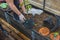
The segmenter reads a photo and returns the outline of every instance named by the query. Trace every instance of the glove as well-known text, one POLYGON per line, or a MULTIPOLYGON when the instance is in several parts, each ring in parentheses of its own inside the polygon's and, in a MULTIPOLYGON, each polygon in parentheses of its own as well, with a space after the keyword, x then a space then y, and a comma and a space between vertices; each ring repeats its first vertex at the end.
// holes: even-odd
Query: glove
POLYGON ((21 13, 19 16, 19 18, 21 22, 25 22, 26 19, 25 18, 21 13))

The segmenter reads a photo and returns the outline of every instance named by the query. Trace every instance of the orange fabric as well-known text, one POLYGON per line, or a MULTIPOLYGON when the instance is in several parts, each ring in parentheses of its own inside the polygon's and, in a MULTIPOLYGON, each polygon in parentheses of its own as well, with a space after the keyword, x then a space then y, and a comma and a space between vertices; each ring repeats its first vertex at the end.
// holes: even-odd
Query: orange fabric
POLYGON ((59 34, 56 38, 56 40, 60 40, 60 36, 59 34))
POLYGON ((39 29, 39 33, 43 35, 43 36, 47 36, 50 32, 50 31, 47 27, 43 27, 39 29))
POLYGON ((57 35, 55 39, 54 37, 54 33, 51 33, 50 36, 51 40, 60 40, 60 35, 57 35))
POLYGON ((55 33, 51 33, 50 35, 50 39, 53 40, 54 38, 53 34, 55 33))

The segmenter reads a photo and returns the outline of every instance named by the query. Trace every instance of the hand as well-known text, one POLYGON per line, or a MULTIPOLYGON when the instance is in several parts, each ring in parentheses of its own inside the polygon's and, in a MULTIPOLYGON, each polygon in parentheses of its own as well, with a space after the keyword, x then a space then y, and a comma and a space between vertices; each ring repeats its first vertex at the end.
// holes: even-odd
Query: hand
POLYGON ((19 18, 21 22, 25 22, 26 19, 25 19, 24 15, 20 14, 19 17, 19 18))
POLYGON ((22 13, 27 14, 28 14, 26 11, 22 13))

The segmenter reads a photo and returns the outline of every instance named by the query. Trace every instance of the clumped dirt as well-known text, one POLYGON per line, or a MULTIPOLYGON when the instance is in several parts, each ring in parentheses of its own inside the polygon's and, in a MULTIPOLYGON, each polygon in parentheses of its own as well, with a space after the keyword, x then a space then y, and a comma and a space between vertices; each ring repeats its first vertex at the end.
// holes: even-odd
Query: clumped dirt
MULTIPOLYGON (((50 13, 44 13, 46 12, 42 13, 41 15, 35 15, 33 19, 34 19, 35 23, 35 27, 33 28, 37 31, 42 27, 44 26, 42 26, 43 24, 44 19, 45 19, 50 16, 52 16, 53 22, 55 26, 56 18, 54 16, 50 15, 48 14, 50 13)), ((26 18, 31 18, 32 16, 30 13, 29 15, 25 15, 26 18)), ((60 28, 59 28, 55 30, 59 31, 57 32, 59 32, 60 28)))

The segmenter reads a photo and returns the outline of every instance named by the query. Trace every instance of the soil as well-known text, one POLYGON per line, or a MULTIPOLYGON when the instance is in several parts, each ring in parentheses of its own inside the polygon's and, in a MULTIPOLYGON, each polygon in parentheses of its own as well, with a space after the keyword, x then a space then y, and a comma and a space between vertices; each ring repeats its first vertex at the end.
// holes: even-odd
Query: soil
MULTIPOLYGON (((34 29, 38 32, 38 31, 42 26, 43 28, 43 23, 44 19, 48 18, 46 17, 52 16, 53 22, 55 26, 56 20, 56 18, 54 16, 50 15, 48 14, 50 13, 44 13, 46 12, 42 13, 41 15, 35 15, 33 19, 34 19, 35 25, 34 29)), ((31 18, 32 16, 30 13, 29 15, 25 15, 26 18, 31 18)), ((60 33, 59 29, 60 31, 60 28, 56 29, 56 31, 60 33)))

